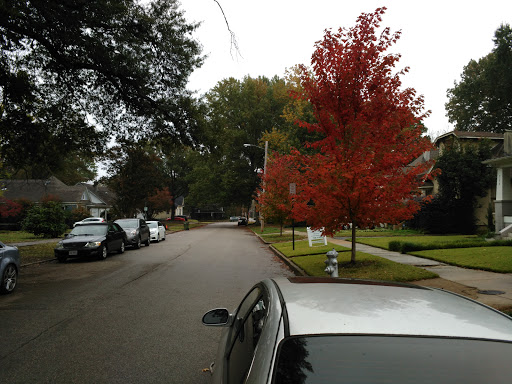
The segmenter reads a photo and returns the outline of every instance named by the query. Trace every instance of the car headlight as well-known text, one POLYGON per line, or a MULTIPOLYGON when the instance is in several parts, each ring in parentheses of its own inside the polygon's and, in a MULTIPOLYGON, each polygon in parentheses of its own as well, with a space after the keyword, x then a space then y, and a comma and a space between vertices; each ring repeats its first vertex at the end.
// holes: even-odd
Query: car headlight
POLYGON ((131 231, 130 230, 130 234, 133 236, 135 236, 137 234, 137 230, 136 229, 131 231))
POLYGON ((97 241, 91 241, 93 242, 89 242, 84 246, 89 247, 97 247, 101 246, 101 242, 97 241))
POLYGON ((63 249, 64 247, 62 240, 61 242, 60 240, 57 244, 56 248, 59 249, 63 249))

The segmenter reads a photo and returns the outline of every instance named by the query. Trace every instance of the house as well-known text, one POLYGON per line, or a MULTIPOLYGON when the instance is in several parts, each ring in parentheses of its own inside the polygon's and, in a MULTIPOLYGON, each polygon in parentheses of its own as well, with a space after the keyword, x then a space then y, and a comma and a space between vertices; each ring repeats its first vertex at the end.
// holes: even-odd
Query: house
POLYGON ((497 169, 496 191, 494 204, 495 212, 495 225, 496 233, 503 237, 512 232, 512 131, 507 131, 504 135, 504 139, 502 145, 497 150, 493 158, 483 162, 497 169))
MULTIPOLYGON (((411 165, 437 158, 442 155, 445 149, 456 145, 462 148, 469 143, 477 143, 484 139, 490 140, 492 144, 492 153, 493 159, 499 157, 503 152, 504 138, 503 134, 487 132, 468 132, 455 130, 439 136, 433 142, 436 149, 433 151, 427 152, 414 161, 411 165)), ((477 226, 483 228, 487 227, 488 206, 493 204, 497 198, 497 190, 494 185, 489 190, 486 196, 478 199, 477 208, 475 212, 476 222, 477 226)), ((426 180, 420 188, 422 196, 434 195, 439 192, 439 183, 434 177, 432 180, 426 180)), ((498 228, 498 223, 496 218, 496 225, 498 228)), ((500 203, 496 206, 498 210, 500 203)), ((512 168, 512 158, 510 164, 512 168)), ((510 214, 512 215, 512 205, 510 214)), ((511 201, 512 199, 512 191, 511 193, 511 201)))
POLYGON ((64 209, 70 211, 82 207, 86 209, 91 216, 99 217, 105 215, 108 210, 112 208, 112 202, 114 197, 113 193, 104 186, 84 183, 80 183, 73 186, 68 186, 54 176, 52 176, 47 179, 8 179, 0 180, 3 197, 11 200, 22 199, 26 199, 34 203, 38 203, 46 196, 54 196, 60 199, 64 209))

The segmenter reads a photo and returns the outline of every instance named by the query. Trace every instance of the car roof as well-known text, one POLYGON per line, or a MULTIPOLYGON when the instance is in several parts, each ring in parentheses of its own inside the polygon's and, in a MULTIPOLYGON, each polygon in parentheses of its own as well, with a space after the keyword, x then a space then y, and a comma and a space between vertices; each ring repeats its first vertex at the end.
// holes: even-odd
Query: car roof
POLYGON ((494 339, 512 341, 512 319, 498 311, 472 300, 447 291, 408 284, 351 279, 292 277, 274 279, 286 308, 290 335, 319 334, 365 334, 388 335, 411 335, 494 339))
POLYGON ((86 222, 80 222, 76 223, 76 226, 84 226, 101 225, 107 225, 110 223, 108 222, 102 221, 104 222, 96 221, 90 221, 86 222))

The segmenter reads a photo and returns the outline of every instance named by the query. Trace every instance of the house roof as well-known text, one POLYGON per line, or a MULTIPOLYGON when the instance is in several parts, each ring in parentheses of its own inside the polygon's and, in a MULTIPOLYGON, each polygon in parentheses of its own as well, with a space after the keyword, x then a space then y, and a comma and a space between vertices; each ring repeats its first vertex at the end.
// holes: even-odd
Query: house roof
POLYGON ((503 140, 504 135, 502 133, 482 132, 475 132, 461 131, 455 130, 439 136, 434 140, 434 144, 438 146, 438 142, 443 140, 451 136, 462 139, 481 139, 485 138, 493 140, 503 140))
POLYGON ((91 202, 96 199, 95 205, 110 205, 112 197, 105 187, 98 188, 94 191, 94 186, 86 184, 79 184, 72 186, 68 186, 54 176, 47 179, 6 179, 0 180, 3 196, 8 199, 18 199, 23 198, 33 202, 40 202, 45 196, 52 195, 59 197, 63 203, 70 203, 91 202))

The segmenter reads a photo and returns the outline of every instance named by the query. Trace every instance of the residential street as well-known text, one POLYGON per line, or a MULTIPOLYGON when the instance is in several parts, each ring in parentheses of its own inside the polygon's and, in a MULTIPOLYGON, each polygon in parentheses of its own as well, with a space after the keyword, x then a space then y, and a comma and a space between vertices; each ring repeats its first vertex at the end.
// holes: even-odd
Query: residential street
POLYGON ((254 283, 266 277, 293 275, 282 262, 245 227, 238 227, 236 223, 215 223, 202 228, 169 235, 166 241, 136 250, 129 249, 122 255, 112 254, 104 261, 76 259, 62 264, 55 262, 25 267, 21 271, 18 289, 12 295, 0 296, 0 315, 2 331, 0 335, 0 382, 25 383, 208 383, 207 374, 200 371, 209 365, 215 354, 221 329, 201 325, 201 318, 204 312, 215 307, 228 307, 231 311, 254 283))

